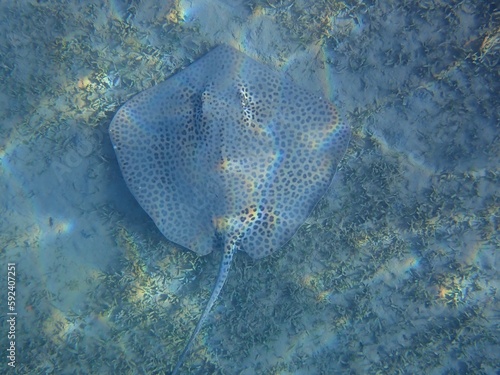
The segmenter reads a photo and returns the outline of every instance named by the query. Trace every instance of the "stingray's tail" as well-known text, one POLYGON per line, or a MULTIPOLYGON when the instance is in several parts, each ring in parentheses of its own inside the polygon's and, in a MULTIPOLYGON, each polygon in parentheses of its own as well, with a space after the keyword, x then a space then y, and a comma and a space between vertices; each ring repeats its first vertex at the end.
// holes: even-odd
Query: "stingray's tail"
POLYGON ((231 265, 232 259, 236 249, 236 242, 231 242, 225 245, 224 253, 222 259, 220 266, 218 277, 209 300, 195 328, 186 344, 184 349, 180 356, 174 369, 171 375, 177 375, 179 370, 183 363, 185 358, 191 347, 195 338, 199 332, 209 313, 220 293, 227 278, 229 270, 231 265))

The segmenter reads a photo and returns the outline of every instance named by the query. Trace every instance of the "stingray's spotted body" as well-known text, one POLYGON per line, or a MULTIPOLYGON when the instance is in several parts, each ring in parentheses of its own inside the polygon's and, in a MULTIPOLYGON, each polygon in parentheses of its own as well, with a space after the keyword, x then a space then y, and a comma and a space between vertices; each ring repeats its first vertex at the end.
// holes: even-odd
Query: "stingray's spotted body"
POLYGON ((224 253, 217 281, 209 301, 174 370, 178 372, 185 356, 219 294, 226 279, 234 252, 240 250, 257 259, 268 255, 283 246, 306 219, 331 182, 339 162, 346 150, 350 136, 349 127, 342 122, 334 106, 320 97, 298 87, 287 78, 228 46, 219 46, 191 65, 162 83, 133 97, 116 114, 110 126, 110 133, 122 172, 128 186, 140 204, 167 238, 201 255, 209 254, 222 236, 224 242, 224 253))

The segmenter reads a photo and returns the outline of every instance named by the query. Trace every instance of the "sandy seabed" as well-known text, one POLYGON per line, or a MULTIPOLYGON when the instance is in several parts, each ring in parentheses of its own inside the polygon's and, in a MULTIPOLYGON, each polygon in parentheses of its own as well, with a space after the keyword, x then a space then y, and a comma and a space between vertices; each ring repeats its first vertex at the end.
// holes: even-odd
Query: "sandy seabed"
MULTIPOLYGON (((165 240, 126 189, 106 130, 115 112, 131 96, 168 78, 220 43, 227 43, 289 76, 300 86, 320 93, 336 104, 354 133, 332 187, 290 243, 273 256, 257 261, 237 253, 229 279, 181 372, 197 374, 494 374, 500 367, 499 271, 500 11, 492 1, 265 1, 194 0, 190 1, 28 1, 0 3, 0 262, 7 281, 7 263, 15 263, 15 368, 2 356, 2 372, 24 374, 162 374, 171 371, 208 297, 217 274, 220 251, 202 258, 165 240)), ((9 323, 5 314, 2 320, 2 350, 9 351, 9 323)), ((1 312, 9 307, 6 280, 1 312)))

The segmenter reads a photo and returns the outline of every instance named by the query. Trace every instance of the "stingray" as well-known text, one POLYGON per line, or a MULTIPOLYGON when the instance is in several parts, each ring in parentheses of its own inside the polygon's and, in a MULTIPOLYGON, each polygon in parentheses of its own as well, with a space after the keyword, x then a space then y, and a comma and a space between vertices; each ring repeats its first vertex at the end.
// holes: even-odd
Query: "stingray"
POLYGON ((222 45, 214 49, 188 67, 161 83, 134 96, 121 107, 112 120, 109 131, 123 176, 130 191, 166 238, 202 256, 217 248, 223 251, 219 272, 212 294, 173 371, 177 373, 225 283, 235 250, 243 251, 255 260, 270 255, 288 242, 308 216, 330 185, 338 165, 346 150, 350 137, 350 130, 331 103, 320 96, 300 88, 286 76, 228 46, 222 45))

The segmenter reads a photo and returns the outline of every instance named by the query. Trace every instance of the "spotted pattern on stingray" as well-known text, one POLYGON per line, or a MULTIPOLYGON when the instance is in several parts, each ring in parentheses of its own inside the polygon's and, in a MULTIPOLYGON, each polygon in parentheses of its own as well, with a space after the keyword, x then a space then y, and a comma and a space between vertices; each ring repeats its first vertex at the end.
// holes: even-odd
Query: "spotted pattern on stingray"
POLYGON ((348 144, 350 132, 331 103, 299 87, 282 75, 227 46, 220 46, 167 81, 137 95, 124 105, 113 120, 110 130, 122 171, 129 187, 141 205, 167 238, 202 255, 212 252, 219 234, 238 239, 238 250, 244 251, 254 258, 264 257, 283 246, 303 222, 329 185, 348 144))
POLYGON ((284 76, 227 46, 220 46, 165 82, 139 94, 127 102, 116 114, 110 126, 110 133, 123 175, 131 192, 167 238, 202 255, 212 252, 220 238, 224 240, 223 254, 216 283, 200 318, 171 373, 179 373, 185 358, 225 283, 235 250, 244 251, 254 258, 261 258, 282 247, 304 221, 330 184, 338 164, 348 145, 351 130, 341 121, 334 106, 317 95, 301 89, 284 76))

